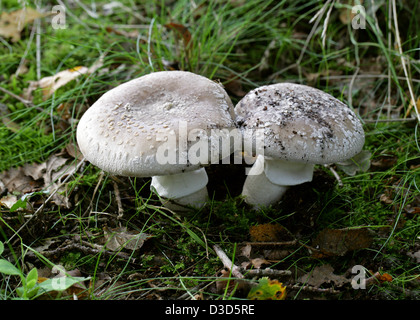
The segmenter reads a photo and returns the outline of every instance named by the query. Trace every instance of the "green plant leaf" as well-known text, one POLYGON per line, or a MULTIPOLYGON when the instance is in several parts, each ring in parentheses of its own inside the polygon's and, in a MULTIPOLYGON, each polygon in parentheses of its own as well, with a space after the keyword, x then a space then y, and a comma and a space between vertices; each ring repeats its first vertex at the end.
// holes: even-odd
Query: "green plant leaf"
POLYGON ((0 240, 0 256, 4 251, 4 245, 0 240))
POLYGON ((1 259, 0 262, 0 273, 3 273, 9 275, 17 275, 22 276, 22 275, 21 271, 8 261, 3 259, 1 259))
POLYGON ((88 280, 90 278, 82 277, 61 277, 59 278, 55 278, 46 280, 41 283, 39 283, 39 288, 43 291, 42 293, 53 291, 63 291, 69 288, 74 284, 88 280))
POLYGON ((26 279, 26 287, 29 289, 35 286, 37 282, 38 278, 38 273, 36 268, 34 268, 27 274, 26 279))
POLYGON ((24 200, 20 199, 12 205, 10 209, 10 212, 14 212, 21 208, 23 209, 26 208, 27 204, 26 200, 24 200))

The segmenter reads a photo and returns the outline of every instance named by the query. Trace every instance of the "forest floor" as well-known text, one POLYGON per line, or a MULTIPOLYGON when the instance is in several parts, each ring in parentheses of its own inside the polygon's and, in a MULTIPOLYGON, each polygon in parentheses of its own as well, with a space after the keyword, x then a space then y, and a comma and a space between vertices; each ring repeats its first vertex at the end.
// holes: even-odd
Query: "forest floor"
POLYGON ((420 9, 418 1, 375 1, 376 7, 365 4, 366 16, 358 16, 345 1, 161 1, 138 3, 131 1, 60 1, 58 9, 52 1, 39 1, 37 8, 24 1, 0 1, 0 235, 0 299, 61 299, 128 300, 191 299, 212 300, 257 298, 250 290, 260 284, 263 299, 274 299, 280 290, 285 290, 287 300, 416 300, 420 298, 420 149, 419 142, 420 80, 420 26, 417 20, 420 9), (82 160, 75 136, 78 121, 86 110, 105 92, 128 80, 159 70, 180 70, 191 71, 222 83, 235 105, 249 90, 269 83, 294 82, 309 85, 329 93, 349 105, 362 121, 366 139, 362 155, 353 163, 316 166, 313 181, 290 188, 279 203, 256 213, 240 196, 245 176, 245 164, 213 165, 207 168, 211 201, 202 209, 181 216, 161 206, 158 198, 150 190, 150 179, 113 176, 82 160), (268 277, 272 282, 264 284, 262 277, 268 277))

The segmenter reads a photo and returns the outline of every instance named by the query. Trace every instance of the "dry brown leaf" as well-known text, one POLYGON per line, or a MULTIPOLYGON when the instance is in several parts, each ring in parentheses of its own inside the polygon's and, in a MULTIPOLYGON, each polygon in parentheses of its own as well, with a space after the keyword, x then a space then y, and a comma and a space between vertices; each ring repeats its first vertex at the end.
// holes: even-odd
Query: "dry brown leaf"
POLYGON ((367 248, 371 245, 373 239, 371 231, 367 228, 351 229, 346 228, 342 229, 323 229, 313 241, 313 245, 317 250, 317 252, 313 252, 314 256, 321 258, 331 256, 342 256, 351 251, 367 248))
POLYGON ((288 237, 287 233, 281 225, 268 223, 254 226, 251 226, 249 230, 251 238, 251 241, 260 242, 268 242, 281 241, 288 237))
POLYGON ((141 232, 133 231, 129 231, 124 227, 116 228, 112 229, 105 227, 104 230, 104 234, 106 242, 106 248, 113 251, 119 251, 124 248, 130 250, 137 250, 141 248, 146 240, 151 238, 152 236, 148 234, 141 232))
POLYGON ((5 207, 9 209, 12 208, 12 207, 18 200, 17 196, 11 194, 7 194, 9 195, 3 196, 0 200, 0 207, 5 207))
POLYGON ((30 177, 26 175, 24 167, 20 167, 18 168, 12 168, 4 172, 0 173, 0 179, 9 193, 17 192, 18 193, 30 193, 39 190, 40 184, 36 182, 30 177))
POLYGON ((326 265, 318 266, 308 273, 298 279, 298 282, 318 288, 323 284, 333 283, 335 286, 339 287, 350 281, 343 276, 337 275, 333 273, 334 269, 331 265, 327 264, 326 265))
POLYGON ((250 258, 251 250, 252 250, 252 246, 249 244, 245 245, 245 246, 241 248, 241 255, 249 259, 250 258))
POLYGON ((0 19, 0 36, 7 38, 11 38, 11 42, 18 42, 21 38, 21 32, 27 24, 37 19, 49 15, 41 13, 34 9, 30 8, 26 8, 18 10, 9 13, 7 12, 2 12, 0 19))
POLYGON ((4 172, 0 173, 0 181, 9 194, 18 193, 25 195, 45 189, 51 193, 55 191, 55 194, 52 196, 51 201, 60 206, 68 207, 69 209, 70 205, 68 197, 64 195, 66 186, 62 184, 63 180, 69 175, 73 174, 77 167, 77 163, 74 161, 69 162, 69 159, 53 155, 48 158, 46 162, 40 163, 27 164, 21 167, 16 168, 12 168, 4 172))
POLYGON ((268 261, 262 258, 255 258, 250 260, 254 268, 260 269, 262 265, 267 264, 265 265, 270 264, 268 261))
POLYGON ((37 81, 30 81, 29 87, 24 90, 24 99, 31 101, 32 99, 32 92, 36 89, 41 87, 44 99, 50 97, 54 92, 68 83, 76 79, 80 76, 84 74, 90 74, 94 72, 100 68, 103 64, 103 57, 100 57, 91 67, 77 66, 73 68, 61 71, 56 74, 52 76, 45 77, 37 81))

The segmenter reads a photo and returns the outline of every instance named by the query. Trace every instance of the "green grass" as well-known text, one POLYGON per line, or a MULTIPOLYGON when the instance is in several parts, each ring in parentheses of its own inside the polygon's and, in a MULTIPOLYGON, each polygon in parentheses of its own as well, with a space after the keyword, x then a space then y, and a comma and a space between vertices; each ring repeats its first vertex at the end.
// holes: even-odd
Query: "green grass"
MULTIPOLYGON (((420 51, 419 26, 416 19, 420 8, 416 1, 396 2, 402 57, 399 51, 393 16, 389 16, 390 1, 381 2, 374 16, 369 12, 366 30, 354 30, 338 18, 343 6, 336 2, 328 17, 329 6, 319 20, 309 22, 324 5, 318 1, 128 1, 119 1, 124 5, 113 9, 112 14, 105 15, 103 8, 108 2, 96 0, 86 6, 95 5, 99 19, 75 2, 66 10, 66 29, 53 30, 50 18, 42 18, 39 42, 35 33, 31 38, 31 23, 22 30, 22 40, 16 43, 1 38, 0 46, 0 112, 0 172, 34 163, 44 163, 52 154, 60 154, 75 162, 65 148, 76 144, 75 135, 77 123, 84 111, 109 89, 130 79, 160 70, 175 69, 191 71, 222 82, 235 104, 244 92, 265 84, 288 81, 311 85, 328 92, 352 106, 364 123, 366 138, 365 149, 372 153, 370 170, 351 176, 336 168, 341 180, 341 186, 328 168, 318 167, 314 183, 294 188, 292 196, 275 206, 259 213, 250 210, 239 196, 240 182, 226 179, 215 182, 213 201, 204 209, 184 217, 175 216, 160 205, 156 196, 150 193, 148 179, 112 177, 89 164, 84 165, 64 183, 71 204, 68 208, 58 206, 40 191, 29 197, 29 209, 12 212, 2 204, 0 215, 0 241, 7 243, 3 257, 12 258, 26 273, 33 267, 40 269, 60 263, 70 270, 77 268, 86 276, 92 277, 94 285, 84 297, 92 299, 149 299, 182 297, 188 300, 197 293, 197 285, 205 298, 243 299, 241 291, 213 291, 223 265, 211 247, 218 243, 232 259, 240 259, 237 248, 250 239, 249 227, 266 223, 279 223, 289 230, 299 245, 286 248, 281 257, 270 262, 270 267, 293 271, 292 282, 318 265, 331 264, 337 274, 343 274, 359 263, 373 272, 388 272, 393 278, 393 282, 374 285, 363 291, 347 288, 337 297, 343 299, 406 299, 418 297, 418 265, 409 255, 419 250, 420 220, 418 211, 410 212, 420 206, 420 166, 419 128, 415 113, 402 121, 410 107, 411 91, 417 99, 420 95, 420 51), (54 257, 28 255, 28 250, 50 243, 49 251, 59 248, 67 241, 80 244, 74 237, 96 244, 101 244, 105 225, 112 228, 120 226, 154 235, 139 251, 128 253, 129 258, 94 250, 82 250, 76 246, 54 257), (306 247, 322 229, 367 228, 375 232, 371 247, 326 259, 312 258, 306 247), (24 95, 31 82, 76 67, 93 65, 102 56, 103 66, 92 74, 82 75, 45 99, 39 89, 32 92, 32 99, 28 104, 24 95), (186 27, 190 41, 168 25, 172 23, 186 27), (119 218, 116 183, 124 212, 119 218), (15 76, 19 64, 25 65, 28 71, 15 76), (402 65, 401 57, 405 60, 407 75, 402 65), (316 22, 319 26, 311 33, 316 22)), ((5 300, 17 297, 18 278, 0 275, 0 297, 5 300)), ((309 293, 304 290, 291 290, 288 299, 319 299, 324 293, 309 293)), ((21 9, 22 1, 0 1, 0 12, 21 9)), ((221 178, 231 170, 221 166, 208 173, 210 177, 221 178)), ((39 7, 47 12, 54 3, 42 0, 39 7)), ((243 168, 237 168, 238 176, 243 174, 243 168)), ((262 258, 266 253, 255 248, 262 258)))

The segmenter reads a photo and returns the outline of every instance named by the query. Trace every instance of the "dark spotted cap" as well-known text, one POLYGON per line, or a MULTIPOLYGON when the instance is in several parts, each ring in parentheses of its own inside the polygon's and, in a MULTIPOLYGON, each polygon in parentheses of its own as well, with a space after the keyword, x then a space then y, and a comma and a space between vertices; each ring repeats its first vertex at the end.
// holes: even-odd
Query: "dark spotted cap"
POLYGON ((361 123, 355 114, 347 105, 330 95, 320 90, 304 85, 289 83, 279 83, 260 87, 249 92, 236 106, 237 121, 242 130, 245 141, 255 143, 257 129, 263 129, 264 135, 264 141, 263 152, 265 156, 293 161, 318 164, 335 163, 352 157, 360 152, 364 144, 364 132, 361 123))

